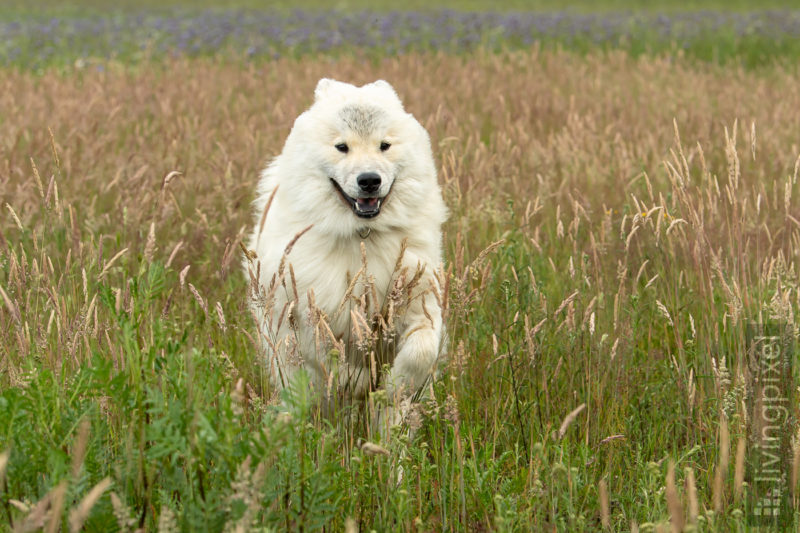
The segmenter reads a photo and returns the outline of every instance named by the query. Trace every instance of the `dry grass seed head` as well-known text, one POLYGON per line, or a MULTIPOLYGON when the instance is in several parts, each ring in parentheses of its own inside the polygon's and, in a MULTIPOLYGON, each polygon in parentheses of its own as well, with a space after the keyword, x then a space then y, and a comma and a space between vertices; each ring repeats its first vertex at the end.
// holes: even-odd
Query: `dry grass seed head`
POLYGON ((583 403, 576 408, 567 415, 562 422, 557 434, 559 440, 563 439, 565 435, 567 430, 580 413, 585 409, 586 405, 587 404, 583 403))
POLYGON ((670 516, 670 520, 673 533, 680 533, 684 527, 684 514, 682 505, 680 501, 675 481, 675 465, 673 461, 670 461, 666 478, 666 484, 665 495, 670 516))
POLYGON ((746 437, 740 437, 737 444, 734 473, 734 500, 737 504, 741 500, 743 489, 745 471, 746 437))
POLYGON ((77 478, 83 463, 89 438, 89 433, 91 425, 89 419, 85 418, 79 423, 76 438, 74 442, 72 453, 72 474, 73 478, 77 478))
POLYGON ((601 479, 598 484, 598 494, 600 506, 600 510, 601 524, 604 529, 609 529, 611 526, 609 506, 609 501, 607 485, 606 479, 601 479))
POLYGON ((724 480, 726 479, 729 465, 729 453, 730 447, 728 425, 727 417, 722 413, 720 418, 719 435, 719 461, 715 471, 713 489, 713 501, 714 511, 717 513, 721 512, 724 501, 724 480))
POLYGON ((111 479, 106 477, 97 484, 89 491, 75 508, 70 511, 69 516, 69 527, 71 533, 76 533, 82 530, 85 522, 94 506, 111 484, 111 479))

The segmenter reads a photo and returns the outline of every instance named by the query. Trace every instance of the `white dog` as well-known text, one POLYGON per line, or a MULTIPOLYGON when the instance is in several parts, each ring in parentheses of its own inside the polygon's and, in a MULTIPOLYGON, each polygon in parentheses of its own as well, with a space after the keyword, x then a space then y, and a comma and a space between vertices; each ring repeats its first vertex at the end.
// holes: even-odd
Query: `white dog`
POLYGON ((443 324, 440 285, 442 269, 441 226, 448 215, 437 180, 428 133, 412 115, 406 112, 394 89, 383 80, 359 87, 323 78, 316 87, 314 104, 297 118, 281 153, 263 172, 257 189, 255 229, 250 237, 245 265, 251 280, 251 301, 274 386, 285 387, 296 370, 305 367, 320 398, 330 399, 332 393, 353 397, 383 386, 394 405, 413 396, 434 373, 442 350, 443 324))

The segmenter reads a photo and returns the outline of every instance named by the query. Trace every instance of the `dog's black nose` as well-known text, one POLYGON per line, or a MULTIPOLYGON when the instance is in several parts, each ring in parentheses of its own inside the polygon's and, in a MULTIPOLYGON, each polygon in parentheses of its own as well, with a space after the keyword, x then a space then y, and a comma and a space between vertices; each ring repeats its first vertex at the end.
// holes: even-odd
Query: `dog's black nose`
POLYGON ((357 183, 361 191, 371 194, 377 192, 381 183, 381 177, 377 173, 371 172, 361 173, 357 178, 357 183))

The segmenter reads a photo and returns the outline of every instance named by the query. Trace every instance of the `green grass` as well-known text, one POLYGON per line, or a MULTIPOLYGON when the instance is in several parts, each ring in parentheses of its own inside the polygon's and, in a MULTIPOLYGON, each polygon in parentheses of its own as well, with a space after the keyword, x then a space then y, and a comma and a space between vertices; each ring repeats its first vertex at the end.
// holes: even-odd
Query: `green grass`
MULTIPOLYGON (((217 531, 242 517, 252 497, 265 504, 257 518, 282 530, 342 528, 341 517, 352 517, 366 529, 390 529, 420 521, 424 529, 471 529, 483 523, 504 530, 539 528, 548 523, 568 531, 597 529, 596 479, 605 471, 625 473, 645 496, 627 491, 613 475, 610 481, 618 511, 642 523, 661 519, 667 512, 659 497, 668 457, 683 456, 677 466, 694 465, 714 449, 687 451, 676 435, 694 441, 685 429, 670 422, 686 415, 681 401, 666 402, 673 392, 671 363, 649 361, 651 352, 664 348, 660 338, 631 345, 631 368, 639 368, 640 376, 615 370, 596 374, 603 350, 583 333, 542 338, 542 351, 532 360, 525 346, 524 322, 513 319, 518 312, 530 313, 536 293, 524 277, 519 285, 508 281, 509 268, 543 270, 547 265, 530 262, 531 252, 520 233, 512 232, 490 261, 495 277, 463 316, 453 317, 452 338, 476 352, 492 352, 492 334, 496 334, 502 360, 458 374, 446 374, 424 406, 423 427, 411 444, 401 439, 391 447, 393 458, 371 457, 354 446, 353 428, 310 419, 308 398, 290 396, 291 423, 276 421, 275 412, 254 396, 245 404, 234 386, 240 374, 261 378, 254 350, 238 327, 254 330, 237 302, 246 291, 239 275, 214 292, 227 297, 227 331, 212 312, 206 317, 200 306, 189 301, 163 319, 164 302, 180 294, 177 272, 158 263, 143 264, 132 258, 121 261, 106 283, 89 283, 100 316, 106 317, 111 344, 90 342, 91 355, 71 372, 56 372, 34 358, 19 362, 22 385, 5 390, 0 398, 1 443, 12 451, 5 497, 40 494, 67 478, 66 502, 78 502, 104 475, 114 477, 114 489, 128 504, 132 521, 153 525, 168 507, 177 514, 181 530, 217 531), (625 435, 625 441, 588 447, 573 429, 564 440, 549 438, 568 408, 592 398, 587 417, 592 420, 603 403, 620 401, 608 383, 647 381, 629 408, 616 410, 643 413, 630 421, 605 412, 606 428, 625 435), (77 431, 82 420, 90 424, 85 462, 71 475, 77 431), (114 285, 127 286, 129 311, 115 309, 114 285), (402 464, 404 479, 397 485, 392 471, 402 464), (548 395, 571 391, 563 403, 548 395), (551 374, 565 360, 559 375, 551 374), (605 399, 592 391, 605 390, 605 399)), ((103 498, 93 509, 88 528, 99 531, 115 528, 110 500, 103 498)), ((548 297, 558 300, 565 292, 567 280, 543 281, 548 297)), ((23 515, 6 505, 8 514, 18 523, 23 515)), ((78 294, 64 303, 70 307, 81 307, 78 294)), ((39 235, 44 246, 60 239, 39 235)), ((89 268, 86 276, 94 280, 98 269, 89 268)), ((533 312, 533 323, 544 317, 533 312)))

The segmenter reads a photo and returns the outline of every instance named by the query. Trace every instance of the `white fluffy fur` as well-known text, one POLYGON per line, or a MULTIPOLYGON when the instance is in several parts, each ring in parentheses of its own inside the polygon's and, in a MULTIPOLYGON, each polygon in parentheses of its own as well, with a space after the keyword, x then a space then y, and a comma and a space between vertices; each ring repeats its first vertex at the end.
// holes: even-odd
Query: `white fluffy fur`
MULTIPOLYGON (((441 228, 447 213, 438 183, 428 133, 412 115, 406 112, 393 88, 383 80, 359 87, 323 78, 317 85, 314 104, 297 118, 282 151, 262 173, 255 203, 255 227, 247 245, 256 255, 244 265, 262 288, 268 287, 280 264, 288 244, 305 228, 312 227, 297 240, 286 260, 286 287, 275 291, 275 303, 266 311, 253 299, 252 303, 275 386, 284 386, 298 368, 305 366, 319 394, 324 391, 330 374, 329 345, 321 346, 314 332, 309 314, 309 291, 313 291, 314 304, 325 312, 333 334, 340 339, 348 338, 352 328, 350 311, 337 313, 348 286, 348 279, 361 269, 361 242, 365 244, 369 276, 373 276, 379 302, 393 283, 392 274, 404 240, 408 241, 402 264, 413 274, 419 264, 425 270, 420 287, 438 287, 435 273, 442 263, 441 228), (382 179, 379 195, 390 193, 377 217, 368 219, 357 217, 330 182, 334 178, 347 195, 358 197, 357 175, 364 172, 377 172, 382 179), (293 310, 295 332, 286 318, 277 328, 278 315, 293 298, 287 265, 292 265, 299 297, 293 310), (272 193, 276 192, 261 233, 259 229, 265 206, 272 193), (366 121, 357 122, 364 114, 346 115, 354 110, 373 110, 366 121), (301 358, 290 357, 288 347, 295 343, 301 358), (350 151, 344 155, 334 145, 346 142, 350 151), (380 142, 390 142, 391 148, 381 152, 380 142)), ((394 361, 381 381, 390 394, 406 397, 418 390, 435 370, 442 343, 442 315, 434 294, 429 291, 413 302, 398 322, 394 361)), ((368 382, 369 370, 346 373, 349 389, 363 394, 368 382)), ((368 365, 348 354, 350 366, 368 365)))

